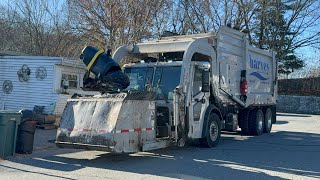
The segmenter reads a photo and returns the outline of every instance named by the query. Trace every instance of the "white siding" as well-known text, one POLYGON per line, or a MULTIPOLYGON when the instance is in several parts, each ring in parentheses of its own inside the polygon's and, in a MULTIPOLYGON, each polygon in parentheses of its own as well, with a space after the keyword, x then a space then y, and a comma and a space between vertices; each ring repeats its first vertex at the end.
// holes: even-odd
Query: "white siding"
POLYGON ((54 66, 56 64, 61 64, 61 58, 47 57, 21 56, 2 56, 0 59, 0 102, 1 108, 9 109, 11 110, 30 109, 32 110, 35 105, 39 105, 48 107, 50 103, 55 103, 59 95, 54 92, 55 71, 54 66), (19 81, 17 73, 25 63, 31 70, 30 78, 27 82, 23 82, 19 81), (37 80, 35 75, 38 67, 45 66, 47 73, 47 77, 43 80, 37 80), (4 80, 11 80, 13 84, 13 91, 9 94, 5 94, 2 89, 4 80))
POLYGON ((62 115, 64 109, 68 99, 71 98, 71 95, 60 94, 58 97, 57 101, 56 102, 55 110, 54 114, 58 115, 62 115))
POLYGON ((67 94, 68 92, 71 96, 72 95, 75 93, 85 95, 95 95, 100 93, 96 91, 84 91, 80 88, 83 87, 83 78, 85 73, 85 69, 84 68, 80 68, 72 67, 64 65, 56 65, 55 68, 56 71, 55 78, 56 79, 54 87, 55 91, 58 93, 62 92, 61 84, 62 74, 65 74, 76 75, 78 79, 78 88, 76 89, 67 89, 67 94))
POLYGON ((83 78, 85 71, 85 69, 83 68, 77 68, 69 66, 63 65, 56 65, 55 68, 56 70, 55 79, 57 79, 57 81, 55 81, 54 89, 56 92, 60 92, 62 91, 61 86, 61 78, 63 73, 66 74, 76 75, 78 78, 78 89, 67 89, 67 93, 69 94, 59 94, 59 95, 56 102, 55 110, 54 114, 59 115, 61 115, 67 102, 67 99, 71 98, 72 95, 76 93, 78 94, 85 95, 96 95, 100 93, 96 91, 84 91, 81 89, 83 82, 83 78))
POLYGON ((69 58, 63 58, 62 61, 61 65, 62 64, 63 66, 67 66, 75 68, 75 67, 78 68, 85 70, 86 66, 81 59, 69 58))

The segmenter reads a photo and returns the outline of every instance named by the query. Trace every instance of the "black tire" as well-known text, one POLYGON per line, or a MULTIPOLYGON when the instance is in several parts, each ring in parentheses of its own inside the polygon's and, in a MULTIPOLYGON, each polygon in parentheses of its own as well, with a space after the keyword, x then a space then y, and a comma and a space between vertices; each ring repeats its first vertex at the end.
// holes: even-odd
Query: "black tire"
POLYGON ((257 108, 250 111, 248 121, 248 127, 250 135, 261 135, 263 133, 264 121, 264 115, 262 110, 257 108))
POLYGON ((268 109, 265 109, 264 114, 264 127, 263 132, 266 133, 270 133, 272 128, 273 113, 271 109, 270 108, 266 108, 268 109))
POLYGON ((248 121, 249 110, 245 110, 247 109, 240 111, 238 118, 239 124, 239 125, 241 129, 242 134, 247 135, 249 134, 248 121))
POLYGON ((275 124, 276 122, 276 116, 277 118, 276 113, 276 105, 275 105, 271 107, 273 119, 272 120, 272 124, 275 124))
POLYGON ((219 143, 221 135, 221 121, 218 115, 214 113, 210 115, 207 128, 206 127, 205 137, 200 139, 200 142, 203 146, 211 148, 217 146, 219 143))

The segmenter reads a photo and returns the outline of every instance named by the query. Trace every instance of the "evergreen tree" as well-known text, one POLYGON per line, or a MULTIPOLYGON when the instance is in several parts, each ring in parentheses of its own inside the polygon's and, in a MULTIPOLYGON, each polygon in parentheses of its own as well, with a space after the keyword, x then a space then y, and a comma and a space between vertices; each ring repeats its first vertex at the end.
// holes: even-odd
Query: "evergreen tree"
POLYGON ((291 32, 291 28, 287 26, 287 23, 285 17, 285 13, 292 10, 292 4, 294 2, 282 0, 258 0, 259 5, 256 14, 254 36, 256 40, 254 44, 260 48, 265 49, 274 49, 277 53, 276 57, 279 63, 279 73, 285 74, 289 74, 295 70, 302 68, 304 66, 304 62, 299 58, 297 56, 294 51, 293 42, 292 43, 294 33, 291 32))

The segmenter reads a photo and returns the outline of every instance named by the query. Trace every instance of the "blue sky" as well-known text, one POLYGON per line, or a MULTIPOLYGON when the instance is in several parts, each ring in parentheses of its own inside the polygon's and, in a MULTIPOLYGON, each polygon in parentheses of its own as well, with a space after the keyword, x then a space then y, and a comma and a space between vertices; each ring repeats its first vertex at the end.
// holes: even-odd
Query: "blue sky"
MULTIPOLYGON (((312 47, 305 47, 301 48, 296 51, 299 57, 300 57, 305 60, 305 64, 306 66, 302 72, 306 70, 310 69, 310 67, 316 67, 320 68, 320 55, 319 57, 320 50, 312 47)), ((4 5, 5 6, 8 4, 13 4, 11 3, 15 0, 0 0, 0 5, 4 5)), ((51 3, 59 3, 57 4, 61 6, 64 4, 65 0, 51 0, 50 4, 51 3)), ((300 71, 292 74, 292 77, 297 77, 301 76, 298 74, 304 74, 300 71)), ((58 9, 54 9, 52 10, 56 10, 58 9)))

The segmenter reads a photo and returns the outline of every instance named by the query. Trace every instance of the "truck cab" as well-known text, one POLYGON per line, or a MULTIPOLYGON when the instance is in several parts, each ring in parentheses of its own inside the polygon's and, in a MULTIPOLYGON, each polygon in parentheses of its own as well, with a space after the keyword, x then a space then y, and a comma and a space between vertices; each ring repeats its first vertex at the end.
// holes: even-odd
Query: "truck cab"
MULTIPOLYGON (((182 69, 183 61, 180 59, 167 59, 163 62, 152 60, 156 62, 141 60, 134 63, 126 64, 123 66, 124 72, 130 79, 130 86, 125 89, 125 91, 151 91, 156 93, 156 138, 164 138, 173 137, 175 133, 174 108, 174 98, 175 92, 184 79, 181 79, 182 75, 182 69)), ((193 108, 193 121, 198 122, 200 121, 201 112, 208 100, 208 91, 210 64, 204 61, 199 61, 197 62, 192 62, 192 71, 190 75, 192 80, 191 84, 192 88, 191 89, 193 108), (206 93, 202 88, 203 84, 208 86, 206 93), (206 84, 203 80, 204 76, 208 76, 206 84)))
POLYGON ((126 57, 132 57, 131 61, 123 66, 124 71, 129 77, 130 81, 130 85, 126 90, 133 91, 152 91, 156 93, 156 128, 157 138, 173 138, 176 143, 183 144, 187 140, 201 139, 204 145, 211 147, 215 146, 219 141, 222 127, 224 123, 221 112, 215 107, 212 104, 214 100, 212 94, 218 92, 218 83, 219 79, 217 75, 218 70, 215 51, 213 45, 212 33, 208 33, 200 36, 180 36, 176 38, 169 38, 152 42, 138 44, 132 47, 126 46, 120 47, 114 54, 113 58, 119 62, 126 57), (207 129, 211 112, 216 112, 211 130, 207 129), (176 44, 173 48, 169 48, 172 44, 176 44), (207 136, 212 137, 211 141, 207 136))

